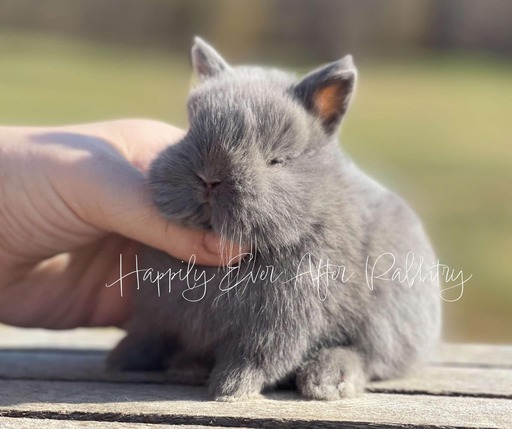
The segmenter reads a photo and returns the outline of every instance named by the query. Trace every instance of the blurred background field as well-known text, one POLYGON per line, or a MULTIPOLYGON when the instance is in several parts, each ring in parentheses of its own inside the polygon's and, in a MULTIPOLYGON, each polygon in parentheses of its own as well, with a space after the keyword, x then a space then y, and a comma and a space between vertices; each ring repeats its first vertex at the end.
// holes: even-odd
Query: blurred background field
POLYGON ((508 1, 439 0, 327 1, 282 0, 270 1, 115 1, 79 0, 0 1, 0 123, 4 125, 51 125, 126 117, 151 117, 186 127, 185 101, 191 80, 188 56, 192 35, 199 34, 211 42, 233 63, 257 63, 282 67, 299 73, 352 52, 361 73, 356 97, 341 133, 343 146, 364 169, 409 200, 424 221, 442 263, 471 276, 459 301, 444 304, 446 340, 489 342, 512 342, 512 30, 512 3, 508 1))

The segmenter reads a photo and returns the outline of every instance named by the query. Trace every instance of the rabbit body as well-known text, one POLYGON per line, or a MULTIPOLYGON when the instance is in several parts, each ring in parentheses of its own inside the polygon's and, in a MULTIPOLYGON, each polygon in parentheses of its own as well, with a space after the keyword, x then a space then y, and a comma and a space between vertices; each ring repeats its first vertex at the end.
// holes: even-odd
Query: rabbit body
POLYGON ((429 272, 437 261, 420 221, 404 201, 364 174, 342 151, 335 136, 355 85, 356 72, 350 57, 320 68, 296 83, 294 76, 278 71, 247 67, 231 68, 211 47, 197 39, 192 52, 195 71, 202 80, 189 97, 190 130, 181 142, 168 148, 153 162, 149 178, 155 204, 166 218, 192 227, 215 230, 228 242, 241 242, 251 250, 235 267, 204 267, 175 259, 155 249, 145 248, 141 268, 151 268, 153 274, 165 273, 158 282, 149 274, 136 293, 136 310, 128 328, 128 335, 109 356, 110 367, 129 370, 159 369, 172 365, 173 358, 199 360, 211 371, 209 379, 211 394, 218 400, 240 400, 258 396, 262 390, 292 379, 301 395, 317 399, 339 399, 362 391, 367 381, 395 377, 429 356, 440 334, 440 303, 437 278, 429 272))

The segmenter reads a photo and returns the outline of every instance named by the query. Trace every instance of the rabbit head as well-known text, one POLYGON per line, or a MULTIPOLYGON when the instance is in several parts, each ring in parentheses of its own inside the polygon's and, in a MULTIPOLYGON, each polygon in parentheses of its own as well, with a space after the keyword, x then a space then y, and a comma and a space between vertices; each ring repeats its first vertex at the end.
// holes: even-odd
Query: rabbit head
POLYGON ((323 213, 339 190, 340 149, 336 137, 339 126, 346 111, 356 81, 356 71, 350 56, 315 70, 297 82, 293 76, 276 70, 253 67, 230 67, 211 46, 196 37, 192 52, 192 61, 198 83, 191 93, 188 102, 190 128, 180 142, 165 149, 152 164, 149 176, 154 201, 162 214, 172 221, 198 228, 213 229, 226 239, 260 249, 275 249, 297 243, 321 221, 323 213))

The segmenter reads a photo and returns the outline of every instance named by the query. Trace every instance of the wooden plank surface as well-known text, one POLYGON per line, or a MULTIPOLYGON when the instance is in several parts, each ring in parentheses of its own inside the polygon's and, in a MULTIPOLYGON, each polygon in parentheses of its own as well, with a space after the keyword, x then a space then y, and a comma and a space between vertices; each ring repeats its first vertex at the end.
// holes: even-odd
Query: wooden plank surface
POLYGON ((394 425, 405 424, 414 425, 482 427, 506 427, 512 423, 512 400, 498 399, 412 395, 366 394, 360 397, 330 402, 305 400, 290 392, 266 395, 265 399, 234 403, 222 403, 211 401, 205 388, 183 386, 146 384, 140 385, 111 383, 3 380, 0 395, 0 412, 6 417, 20 415, 23 411, 30 415, 55 417, 68 415, 76 418, 93 417, 97 420, 108 420, 115 418, 122 422, 185 424, 204 424, 206 420, 221 427, 237 421, 241 427, 247 422, 265 427, 281 427, 280 422, 293 423, 293 427, 309 427, 314 420, 316 427, 328 427, 333 423, 394 425))
MULTIPOLYGON (((43 350, 44 351, 30 350, 12 350, 4 351, 0 350, 0 379, 45 380, 70 381, 95 381, 137 383, 150 383, 165 384, 176 380, 179 374, 162 372, 110 372, 105 369, 106 352, 96 352, 92 353, 87 351, 70 353, 69 351, 64 352, 43 350)), ((186 373, 181 376, 179 382, 189 384, 186 373)))
POLYGON ((272 392, 260 400, 232 404, 212 402, 205 388, 168 384, 177 374, 149 373, 109 373, 104 368, 104 360, 107 352, 123 335, 122 331, 114 329, 80 330, 54 332, 0 327, 0 428, 16 429, 38 427, 101 428, 118 427, 127 429, 176 425, 181 428, 226 427, 304 428, 309 427, 383 427, 491 427, 512 428, 512 348, 504 346, 472 345, 443 345, 431 365, 400 379, 370 384, 368 393, 359 397, 332 402, 306 401, 292 392, 272 392))
POLYGON ((0 429, 42 429, 60 429, 64 427, 68 429, 208 429, 221 429, 220 427, 189 425, 168 425, 136 423, 102 422, 95 421, 57 420, 33 418, 4 418, 0 417, 0 429))
MULTIPOLYGON (((0 349, 56 349, 100 351, 110 350, 125 335, 122 330, 114 328, 78 329, 70 330, 52 331, 41 329, 27 329, 11 327, 0 325, 0 349)), ((504 345, 470 344, 445 344, 440 345, 438 352, 432 359, 433 364, 444 366, 480 366, 512 368, 512 347, 504 345)))
POLYGON ((508 345, 468 344, 444 343, 439 346, 437 354, 432 358, 432 363, 445 366, 468 366, 495 367, 512 369, 512 346, 508 345))
MULTIPOLYGON (((131 383, 151 383, 164 384, 176 381, 178 374, 172 373, 141 373, 109 372, 105 370, 104 365, 106 353, 102 352, 91 353, 83 352, 33 351, 18 350, 0 351, 0 379, 44 380, 67 381, 97 381, 131 383)), ((493 368, 455 368, 431 366, 419 370, 404 378, 381 382, 371 383, 369 389, 373 392, 390 392, 477 396, 503 398, 512 398, 512 371, 493 368)), ((196 380, 185 373, 179 378, 181 383, 196 384, 196 380)))
POLYGON ((26 329, 0 325, 0 349, 64 349, 109 350, 125 335, 122 330, 114 328, 94 328, 90 329, 82 328, 65 330, 26 329))

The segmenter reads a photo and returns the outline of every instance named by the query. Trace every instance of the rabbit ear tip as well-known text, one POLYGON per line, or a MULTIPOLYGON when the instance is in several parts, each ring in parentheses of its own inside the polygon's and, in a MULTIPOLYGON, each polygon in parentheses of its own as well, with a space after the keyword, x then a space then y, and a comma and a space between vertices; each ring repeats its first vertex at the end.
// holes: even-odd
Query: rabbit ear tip
POLYGON ((205 42, 205 40, 198 36, 194 36, 193 39, 193 46, 205 46, 209 45, 205 42))

